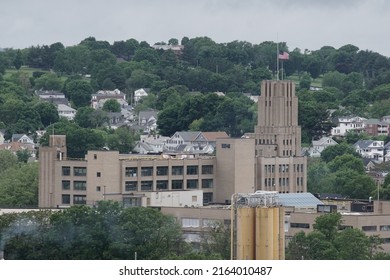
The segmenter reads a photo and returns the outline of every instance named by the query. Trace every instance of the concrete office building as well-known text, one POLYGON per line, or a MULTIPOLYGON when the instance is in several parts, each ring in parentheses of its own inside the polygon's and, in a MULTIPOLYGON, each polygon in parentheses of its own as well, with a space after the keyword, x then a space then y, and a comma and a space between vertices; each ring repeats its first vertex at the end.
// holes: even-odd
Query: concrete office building
POLYGON ((62 207, 77 204, 85 204, 92 205, 101 200, 107 199, 119 201, 126 205, 153 206, 152 192, 184 192, 181 196, 195 196, 194 201, 198 201, 199 192, 195 195, 189 191, 202 191, 202 203, 230 203, 231 197, 234 193, 250 193, 257 190, 274 191, 285 193, 306 192, 306 158, 300 156, 301 128, 297 125, 298 111, 298 102, 293 81, 263 81, 261 89, 261 95, 258 102, 259 118, 258 123, 254 130, 248 137, 239 139, 223 138, 216 139, 216 156, 192 154, 134 155, 123 155, 115 151, 89 151, 84 159, 68 159, 66 153, 66 138, 62 135, 51 135, 49 146, 40 148, 39 207, 62 207))

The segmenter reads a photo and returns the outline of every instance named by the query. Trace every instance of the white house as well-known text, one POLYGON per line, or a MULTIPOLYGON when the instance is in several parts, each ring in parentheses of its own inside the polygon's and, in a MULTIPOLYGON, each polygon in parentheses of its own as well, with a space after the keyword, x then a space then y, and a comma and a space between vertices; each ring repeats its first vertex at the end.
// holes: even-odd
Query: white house
POLYGON ((148 89, 141 88, 137 90, 134 93, 134 104, 137 105, 141 99, 147 96, 148 96, 148 89))
POLYGON ((103 106, 104 102, 103 100, 115 99, 120 103, 122 107, 127 105, 126 99, 126 95, 119 90, 117 89, 111 91, 109 90, 101 90, 96 93, 97 94, 92 94, 91 99, 91 107, 95 109, 100 108, 103 106))
POLYGON ((57 106, 57 110, 60 117, 64 117, 68 119, 69 120, 73 120, 76 114, 76 110, 72 108, 69 106, 62 104, 58 104, 57 106))
POLYGON ((162 153, 166 142, 169 138, 169 137, 162 136, 158 135, 141 135, 140 141, 137 142, 135 147, 132 151, 142 154, 147 154, 154 153, 152 154, 158 153, 162 153))
POLYGON ((384 141, 368 140, 358 140, 354 145, 356 152, 360 154, 363 158, 368 158, 372 159, 376 163, 380 163, 384 161, 384 141))
POLYGON ((345 134, 349 131, 353 131, 360 132, 364 131, 364 126, 365 128, 364 122, 366 119, 364 118, 355 116, 355 117, 346 116, 344 117, 339 117, 338 119, 338 123, 337 127, 332 128, 331 136, 345 136, 345 134))
MULTIPOLYGON (((309 154, 311 155, 309 156, 320 156, 320 155, 324 149, 325 150, 327 147, 337 145, 338 143, 331 138, 329 137, 322 137, 321 139, 317 140, 313 140, 312 143, 313 155, 309 154)), ((310 153, 310 149, 309 152, 310 153)))
POLYGON ((169 151, 177 151, 181 145, 187 146, 188 144, 192 144, 198 137, 201 133, 200 131, 181 131, 176 133, 166 141, 165 145, 164 150, 169 151))

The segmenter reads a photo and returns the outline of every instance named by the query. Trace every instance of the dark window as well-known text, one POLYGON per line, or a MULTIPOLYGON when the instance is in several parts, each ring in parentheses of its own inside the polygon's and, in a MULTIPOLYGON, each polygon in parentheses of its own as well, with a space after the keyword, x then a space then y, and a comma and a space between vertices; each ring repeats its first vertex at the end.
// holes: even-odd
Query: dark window
POLYGON ((390 225, 380 225, 380 231, 390 231, 390 225))
POLYGON ((76 204, 86 204, 86 195, 74 195, 73 198, 73 203, 76 204))
POLYGON ((97 177, 101 177, 101 172, 97 172, 97 177))
POLYGON ((99 186, 97 186, 96 189, 97 192, 100 192, 101 191, 101 187, 99 186))
POLYGON ((172 166, 172 175, 183 175, 183 166, 172 166))
POLYGON ((97 154, 94 154, 94 158, 96 161, 97 157, 97 154))
POLYGON ((153 176, 153 167, 141 167, 141 176, 153 176))
POLYGON ((172 180, 172 189, 183 189, 183 180, 172 180))
POLYGON ((187 175, 197 175, 198 173, 198 166, 187 166, 187 175))
POLYGON ((70 195, 64 195, 66 194, 62 195, 62 204, 70 204, 70 195))
POLYGON ((87 168, 85 167, 74 167, 74 176, 86 176, 87 172, 87 168))
POLYGON ((153 186, 153 181, 142 181, 141 184, 141 191, 151 191, 153 186))
POLYGON ((69 190, 70 188, 70 181, 62 181, 62 189, 65 190, 69 190))
POLYGON ((167 190, 168 188, 168 181, 166 180, 158 180, 156 183, 157 190, 167 190))
POLYGON ((74 181, 74 190, 86 190, 86 181, 74 181))
POLYGON ((213 198, 213 193, 203 193, 203 202, 204 204, 208 204, 208 203, 212 202, 213 198))
POLYGON ((137 177, 137 167, 126 167, 125 172, 125 176, 128 177, 137 177))
POLYGON ((362 231, 377 231, 377 226, 362 226, 362 231))
POLYGON ((141 201, 142 202, 140 197, 124 197, 123 200, 123 206, 126 207, 140 206, 142 205, 141 201))
POLYGON ((187 189, 197 189, 198 187, 198 180, 187 180, 187 189))
POLYGON ((308 229, 310 228, 310 224, 306 223, 291 223, 291 228, 303 228, 308 229))
POLYGON ((137 181, 126 181, 125 184, 125 191, 136 191, 137 189, 137 181))
POLYGON ((213 174, 213 165, 203 165, 202 168, 202 174, 213 174))
POLYGON ((228 149, 230 149, 230 144, 227 144, 223 143, 222 145, 221 143, 221 148, 228 149))
POLYGON ((213 179, 202 179, 202 188, 213 188, 213 179))
POLYGON ((65 176, 70 176, 71 170, 69 166, 63 166, 62 169, 62 175, 65 176))
POLYGON ((157 168, 157 176, 164 176, 168 175, 168 167, 166 166, 160 166, 158 167, 157 168))

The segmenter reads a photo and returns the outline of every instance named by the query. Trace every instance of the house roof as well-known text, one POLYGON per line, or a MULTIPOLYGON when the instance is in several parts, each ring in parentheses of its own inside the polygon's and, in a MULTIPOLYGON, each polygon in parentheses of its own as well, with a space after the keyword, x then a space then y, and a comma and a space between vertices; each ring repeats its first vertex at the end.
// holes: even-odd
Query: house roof
POLYGON ((358 148, 365 149, 367 148, 375 141, 371 140, 359 140, 353 145, 360 147, 358 148))
POLYGON ((182 139, 186 142, 190 142, 195 140, 197 136, 202 132, 198 131, 179 131, 181 132, 177 132, 175 133, 179 134, 182 139))
POLYGON ((317 140, 313 140, 312 143, 313 146, 320 146, 326 144, 327 141, 330 140, 331 140, 332 144, 339 144, 331 138, 329 137, 322 137, 321 139, 317 140))
POLYGON ((202 132, 203 136, 208 140, 206 141, 216 141, 216 139, 221 138, 229 138, 228 134, 226 132, 222 131, 219 131, 215 132, 202 132))
POLYGON ((153 110, 149 110, 147 111, 140 111, 139 114, 139 119, 144 119, 142 118, 149 119, 151 117, 155 117, 153 118, 157 119, 158 111, 153 110))
POLYGON ((72 111, 76 112, 76 110, 69 106, 64 104, 58 104, 57 106, 57 110, 60 111, 72 111))
MULTIPOLYGON (((12 142, 16 142, 24 136, 29 137, 25 134, 12 134, 11 140, 12 142)), ((29 138, 32 140, 30 137, 29 138)))

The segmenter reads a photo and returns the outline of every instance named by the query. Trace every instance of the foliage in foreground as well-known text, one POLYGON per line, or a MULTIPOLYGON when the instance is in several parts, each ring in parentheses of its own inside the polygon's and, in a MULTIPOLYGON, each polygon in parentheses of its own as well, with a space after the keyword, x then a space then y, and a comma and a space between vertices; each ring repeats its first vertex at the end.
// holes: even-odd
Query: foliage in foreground
POLYGON ((368 236, 359 229, 348 228, 340 230, 342 223, 342 217, 340 213, 331 213, 317 217, 313 226, 314 230, 307 234, 302 231, 293 236, 292 240, 288 244, 286 252, 286 259, 295 260, 305 259, 306 260, 359 260, 382 259, 389 259, 390 254, 383 252, 380 245, 384 242, 377 236, 368 236))
POLYGON ((0 243, 7 259, 58 259, 62 260, 79 259, 89 260, 106 259, 158 259, 222 258, 216 254, 208 256, 200 252, 194 253, 190 245, 183 240, 180 226, 173 217, 164 215, 156 209, 139 207, 123 208, 117 203, 104 201, 99 203, 97 207, 93 208, 86 206, 74 206, 60 211, 52 212, 48 210, 42 211, 33 211, 17 214, 5 214, 0 216, 0 243))

